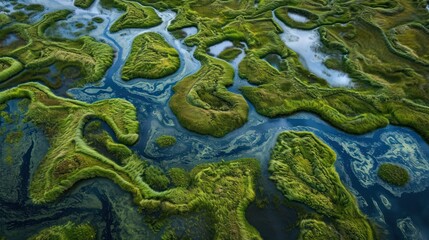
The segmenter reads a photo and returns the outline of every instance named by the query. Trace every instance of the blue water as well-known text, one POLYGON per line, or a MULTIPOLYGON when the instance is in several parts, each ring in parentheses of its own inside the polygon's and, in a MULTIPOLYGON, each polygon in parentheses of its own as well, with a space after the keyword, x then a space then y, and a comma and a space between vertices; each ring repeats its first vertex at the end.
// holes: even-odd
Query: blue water
MULTIPOLYGON (((78 100, 89 102, 115 97, 127 99, 137 107, 140 126, 140 140, 131 148, 143 157, 164 168, 178 166, 189 169, 201 163, 249 157, 260 159, 262 167, 262 176, 260 182, 266 196, 275 196, 284 200, 269 179, 267 168, 271 150, 274 145, 278 134, 286 130, 304 130, 313 132, 334 149, 337 154, 336 167, 344 184, 356 195, 361 209, 372 220, 385 229, 388 239, 410 239, 410 236, 420 236, 424 239, 429 238, 427 223, 429 219, 428 209, 423 203, 429 196, 427 188, 429 184, 429 146, 419 135, 407 128, 391 126, 360 136, 350 135, 339 131, 312 114, 302 113, 287 117, 270 119, 258 114, 249 102, 249 123, 222 138, 216 138, 201 135, 188 131, 181 126, 168 106, 168 102, 173 93, 172 87, 184 77, 194 73, 199 69, 200 63, 192 56, 194 49, 184 45, 182 40, 175 39, 166 29, 170 21, 176 16, 173 11, 157 12, 165 22, 153 28, 124 30, 114 34, 108 33, 108 28, 121 13, 116 11, 109 12, 94 5, 86 14, 97 16, 101 14, 106 21, 92 34, 114 47, 116 57, 113 65, 101 83, 67 91, 78 100), (173 46, 179 51, 181 62, 180 69, 174 74, 159 80, 137 79, 124 83, 120 78, 121 67, 129 53, 132 40, 135 36, 149 31, 158 32, 173 46), (378 165, 383 162, 395 162, 409 169, 411 174, 411 183, 402 189, 393 188, 383 183, 375 176, 378 165), (178 144, 166 150, 158 148, 154 143, 154 139, 165 134, 176 136, 178 144), (416 230, 412 232, 402 230, 397 227, 411 222, 416 230), (380 198, 381 193, 391 203, 390 209, 383 204, 380 198)), ((5 183, 7 179, 21 179, 1 188, 2 193, 22 186, 14 198, 4 194, 0 194, 0 234, 11 238, 26 237, 45 227, 64 223, 68 221, 89 222, 95 226, 103 239, 153 238, 153 233, 144 222, 145 216, 137 212, 130 195, 108 180, 97 179, 81 182, 58 201, 48 205, 34 206, 23 193, 28 186, 28 179, 47 150, 48 146, 40 131, 27 123, 26 137, 20 143, 22 147, 12 166, 0 162, 0 169, 10 169, 10 171, 0 171, 0 180, 5 183)), ((267 208, 259 209, 253 204, 249 207, 246 215, 250 223, 258 229, 263 237, 271 239, 296 239, 297 229, 292 227, 296 217, 295 210, 282 205, 275 207, 271 201, 267 208)), ((236 74, 234 84, 229 90, 240 95, 239 87, 250 85, 236 74)), ((235 67, 244 56, 244 52, 230 64, 235 67)), ((1 145, 0 152, 3 153, 5 146, 1 145)), ((8 131, 13 131, 12 126, 8 126, 8 131)))

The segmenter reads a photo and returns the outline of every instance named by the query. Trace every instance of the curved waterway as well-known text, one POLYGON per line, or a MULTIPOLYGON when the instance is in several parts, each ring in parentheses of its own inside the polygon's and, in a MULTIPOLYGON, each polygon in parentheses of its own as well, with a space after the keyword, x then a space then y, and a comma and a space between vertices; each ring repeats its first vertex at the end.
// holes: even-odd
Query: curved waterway
MULTIPOLYGON (((360 136, 350 135, 336 129, 312 114, 302 113, 287 117, 270 119, 258 114, 250 103, 249 120, 244 126, 221 138, 200 135, 186 130, 180 125, 168 106, 168 102, 173 93, 172 87, 183 78, 198 71, 200 64, 193 56, 194 49, 184 45, 183 40, 176 39, 165 29, 176 15, 173 11, 156 12, 163 20, 163 24, 147 29, 127 29, 111 35, 108 30, 121 13, 116 10, 101 9, 98 2, 88 10, 75 10, 77 14, 90 17, 100 16, 106 19, 90 35, 109 44, 117 50, 114 63, 100 84, 90 85, 83 88, 69 90, 68 94, 79 100, 89 102, 116 97, 127 99, 137 107, 139 120, 141 124, 139 142, 131 148, 143 157, 164 168, 178 166, 189 170, 198 164, 246 157, 259 158, 262 168, 260 183, 264 190, 261 194, 279 200, 270 202, 266 208, 258 208, 254 203, 249 206, 246 215, 249 222, 256 227, 265 239, 296 239, 298 231, 294 226, 296 218, 296 210, 278 203, 284 200, 269 177, 267 168, 271 150, 279 133, 286 130, 303 130, 313 132, 337 152, 336 168, 343 182, 356 196, 363 212, 379 225, 386 229, 387 239, 429 239, 429 208, 425 201, 429 196, 429 161, 429 146, 419 135, 407 128, 391 126, 360 136), (173 75, 157 80, 137 79, 127 82, 122 81, 120 77, 121 68, 129 53, 132 41, 136 36, 145 32, 157 32, 179 51, 181 62, 180 69, 173 75), (379 164, 385 162, 395 162, 407 168, 411 174, 411 182, 405 188, 395 188, 385 184, 376 177, 376 171, 379 164), (176 145, 167 149, 160 149, 153 143, 157 137, 165 134, 175 136, 178 140, 176 145)), ((20 239, 27 237, 43 228, 72 221, 79 223, 88 222, 94 225, 102 239, 158 239, 161 233, 152 233, 145 222, 145 216, 137 211, 130 194, 125 192, 113 183, 104 179, 94 179, 81 182, 56 202, 46 205, 34 206, 28 198, 28 181, 49 146, 41 132, 29 124, 22 121, 25 136, 22 140, 12 163, 0 162, 0 180, 5 184, 1 186, 0 203, 0 234, 11 239, 20 239)), ((73 10, 72 1, 50 1, 47 11, 63 8, 63 4, 73 10)), ((233 85, 228 90, 240 94, 239 87, 250 85, 236 74, 233 85)), ((231 64, 236 70, 238 64, 245 55, 244 50, 231 64)), ((10 112, 19 112, 15 102, 9 105, 10 112)), ((43 0, 30 0, 26 2, 44 4, 43 0)), ((0 145, 0 153, 4 154, 7 149, 0 145)), ((187 34, 195 34, 195 30, 187 29, 187 34)), ((15 127, 7 125, 7 131, 13 131, 15 127)), ((301 55, 302 61, 308 61, 306 55, 301 55)), ((281 36, 288 37, 286 32, 281 36)))

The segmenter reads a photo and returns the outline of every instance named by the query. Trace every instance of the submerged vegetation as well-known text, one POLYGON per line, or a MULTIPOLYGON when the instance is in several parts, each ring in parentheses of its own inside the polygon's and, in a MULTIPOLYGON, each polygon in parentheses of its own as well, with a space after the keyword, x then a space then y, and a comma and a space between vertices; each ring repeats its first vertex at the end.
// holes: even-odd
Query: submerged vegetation
POLYGON ((315 210, 318 216, 317 218, 301 220, 300 227, 301 230, 300 237, 302 239, 374 239, 375 235, 369 222, 365 216, 360 212, 355 198, 343 185, 335 169, 334 164, 336 156, 332 149, 322 142, 313 134, 309 132, 302 132, 288 131, 280 134, 271 155, 271 159, 269 165, 269 169, 272 174, 271 178, 282 192, 289 200, 301 202, 315 210), (324 218, 330 219, 324 221, 324 218))
POLYGON ((152 32, 150 33, 145 33, 138 36, 134 39, 130 55, 128 57, 122 70, 122 78, 125 80, 130 80, 136 78, 142 78, 155 79, 164 77, 170 75, 178 70, 180 66, 180 61, 178 52, 165 41, 161 35, 152 32))
POLYGON ((30 237, 30 240, 44 240, 51 239, 49 240, 59 239, 57 240, 63 239, 72 240, 70 239, 77 240, 92 240, 96 239, 96 232, 93 227, 88 224, 84 224, 78 225, 69 221, 67 224, 55 226, 43 230, 34 236, 30 237))
POLYGON ((155 142, 159 147, 164 148, 172 146, 175 144, 176 144, 176 138, 172 136, 164 135, 159 137, 158 137, 155 142))
POLYGON ((404 168, 398 165, 390 163, 384 163, 380 165, 378 169, 377 174, 382 180, 390 184, 401 187, 402 186, 406 185, 409 181, 410 179, 408 171, 404 168))

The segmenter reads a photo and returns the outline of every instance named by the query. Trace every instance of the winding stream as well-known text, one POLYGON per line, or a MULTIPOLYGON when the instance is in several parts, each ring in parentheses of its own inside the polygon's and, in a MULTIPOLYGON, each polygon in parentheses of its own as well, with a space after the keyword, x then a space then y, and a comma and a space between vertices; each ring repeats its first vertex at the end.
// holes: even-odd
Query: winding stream
MULTIPOLYGON (((267 168, 270 150, 274 146, 278 133, 289 129, 312 131, 334 149, 337 154, 336 168, 343 182, 356 196, 363 212, 389 232, 388 239, 408 239, 429 238, 429 230, 425 223, 429 222, 429 208, 426 203, 429 193, 429 146, 418 134, 407 128, 391 126, 358 136, 347 134, 336 129, 312 114, 302 113, 287 117, 270 119, 258 114, 249 102, 249 123, 222 138, 198 135, 185 129, 180 125, 168 106, 168 102, 173 93, 172 87, 183 78, 198 71, 201 65, 193 56, 194 48, 187 47, 182 40, 176 39, 166 29, 176 15, 173 11, 157 12, 164 22, 160 25, 147 29, 127 29, 114 34, 109 33, 108 29, 121 14, 116 10, 105 10, 96 3, 88 10, 75 10, 80 14, 90 17, 101 16, 106 20, 90 34, 110 44, 117 51, 114 63, 100 84, 69 90, 69 94, 80 100, 89 102, 116 97, 127 99, 137 107, 140 124, 140 140, 132 149, 159 166, 167 168, 177 166, 189 169, 201 163, 248 157, 260 159, 262 169, 261 183, 266 195, 282 197, 270 180, 267 168), (129 53, 132 41, 136 36, 145 32, 157 32, 179 51, 181 62, 180 69, 174 74, 159 80, 135 79, 126 83, 120 79, 121 67, 129 53), (392 188, 376 178, 377 165, 384 162, 395 162, 407 168, 411 174, 411 183, 404 188, 392 188), (176 146, 161 150, 154 143, 154 139, 163 134, 174 135, 178 140, 176 146)), ((154 233, 148 230, 142 214, 138 213, 130 195, 111 182, 103 179, 94 179, 80 183, 56 202, 42 206, 33 205, 19 190, 15 197, 5 194, 21 185, 19 181, 27 181, 48 147, 42 133, 27 123, 21 150, 16 154, 21 161, 15 161, 11 166, 1 161, 0 168, 16 170, 0 171, 0 181, 9 183, 1 187, 0 202, 0 232, 7 237, 26 237, 43 228, 71 221, 89 222, 95 226, 103 239, 114 239, 153 238, 154 233)), ((296 51, 309 69, 335 86, 349 86, 352 82, 345 74, 327 69, 322 63, 324 56, 311 46, 318 40, 314 32, 292 29, 275 19, 285 31, 281 36, 287 46, 296 51), (301 40, 296 42, 296 36, 301 40)), ((277 209, 273 204, 262 210, 253 204, 247 210, 247 220, 258 229, 265 239, 296 239, 296 230, 287 232, 285 227, 293 223, 296 217, 294 210, 281 206, 277 209)), ((46 12, 65 7, 74 9, 71 1, 51 0, 46 12)), ((235 73, 234 85, 228 90, 240 94, 239 87, 250 85, 235 73)), ((231 64, 236 70, 238 64, 245 55, 244 50, 231 64)), ((28 0, 27 2, 44 4, 44 0, 28 0)), ((189 34, 196 34, 191 28, 189 34)), ((0 152, 6 151, 0 145, 0 152)))

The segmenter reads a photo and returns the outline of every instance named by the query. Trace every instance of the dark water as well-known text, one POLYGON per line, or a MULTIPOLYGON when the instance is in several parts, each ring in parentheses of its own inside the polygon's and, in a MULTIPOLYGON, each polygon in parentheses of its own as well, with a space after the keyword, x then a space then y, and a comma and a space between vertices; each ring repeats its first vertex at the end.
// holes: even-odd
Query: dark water
MULTIPOLYGON (((247 220, 254 225, 265 239, 296 239, 298 232, 295 222, 297 217, 295 208, 281 203, 285 200, 269 178, 267 167, 271 150, 279 133, 286 130, 304 130, 313 132, 334 149, 337 154, 336 167, 344 184, 357 196, 362 211, 386 230, 388 239, 429 239, 428 225, 429 215, 425 202, 429 195, 427 188, 429 184, 429 146, 421 137, 408 128, 390 126, 365 135, 356 136, 343 133, 311 114, 303 113, 288 117, 271 119, 258 115, 250 102, 249 123, 220 139, 193 133, 183 128, 169 108, 168 101, 173 93, 172 87, 185 76, 195 73, 201 64, 192 57, 193 49, 185 46, 182 40, 175 39, 165 28, 175 16, 174 12, 158 12, 165 22, 161 25, 147 30, 132 29, 113 34, 108 33, 108 28, 120 14, 116 11, 110 12, 94 5, 89 11, 76 10, 78 14, 90 17, 101 15, 106 21, 92 33, 97 39, 107 42, 116 49, 116 58, 101 84, 88 86, 67 92, 79 100, 90 102, 115 97, 127 99, 137 107, 140 124, 140 141, 131 148, 143 157, 164 168, 176 166, 190 169, 201 163, 249 157, 260 159, 262 169, 260 186, 263 190, 258 194, 269 199, 266 208, 259 208, 252 202, 246 213, 247 220), (155 31, 164 36, 167 41, 179 51, 181 59, 181 67, 175 74, 159 80, 139 79, 124 83, 120 78, 120 70, 129 52, 132 39, 145 31, 155 31), (407 168, 411 174, 411 183, 401 190, 383 184, 376 176, 377 166, 383 162, 395 162, 407 168), (158 148, 154 143, 154 139, 165 134, 176 136, 178 144, 166 150, 158 148), (382 203, 381 194, 391 203, 390 209, 382 203), (397 226, 407 226, 403 233, 397 226)), ((103 239, 158 239, 161 232, 152 232, 145 221, 146 215, 138 212, 132 201, 131 195, 106 179, 94 179, 81 182, 55 203, 34 206, 28 198, 28 181, 47 150, 48 145, 41 132, 28 123, 24 127, 25 136, 16 148, 17 152, 11 166, 1 161, 0 182, 7 183, 0 187, 0 234, 12 239, 23 239, 46 227, 73 221, 78 223, 89 222, 97 228, 99 236, 103 239)), ((236 74, 234 85, 228 89, 239 94, 239 87, 250 85, 236 74)), ((54 1, 48 11, 52 11, 57 5, 66 4, 70 8, 71 1, 54 1)), ((232 64, 236 68, 239 61, 245 56, 243 52, 232 64)), ((5 154, 7 145, 0 145, 0 153, 5 154)), ((13 125, 7 125, 7 131, 13 131, 13 125)), ((11 112, 17 112, 16 107, 11 106, 11 112)), ((5 134, 0 136, 0 141, 4 140, 5 134)))

